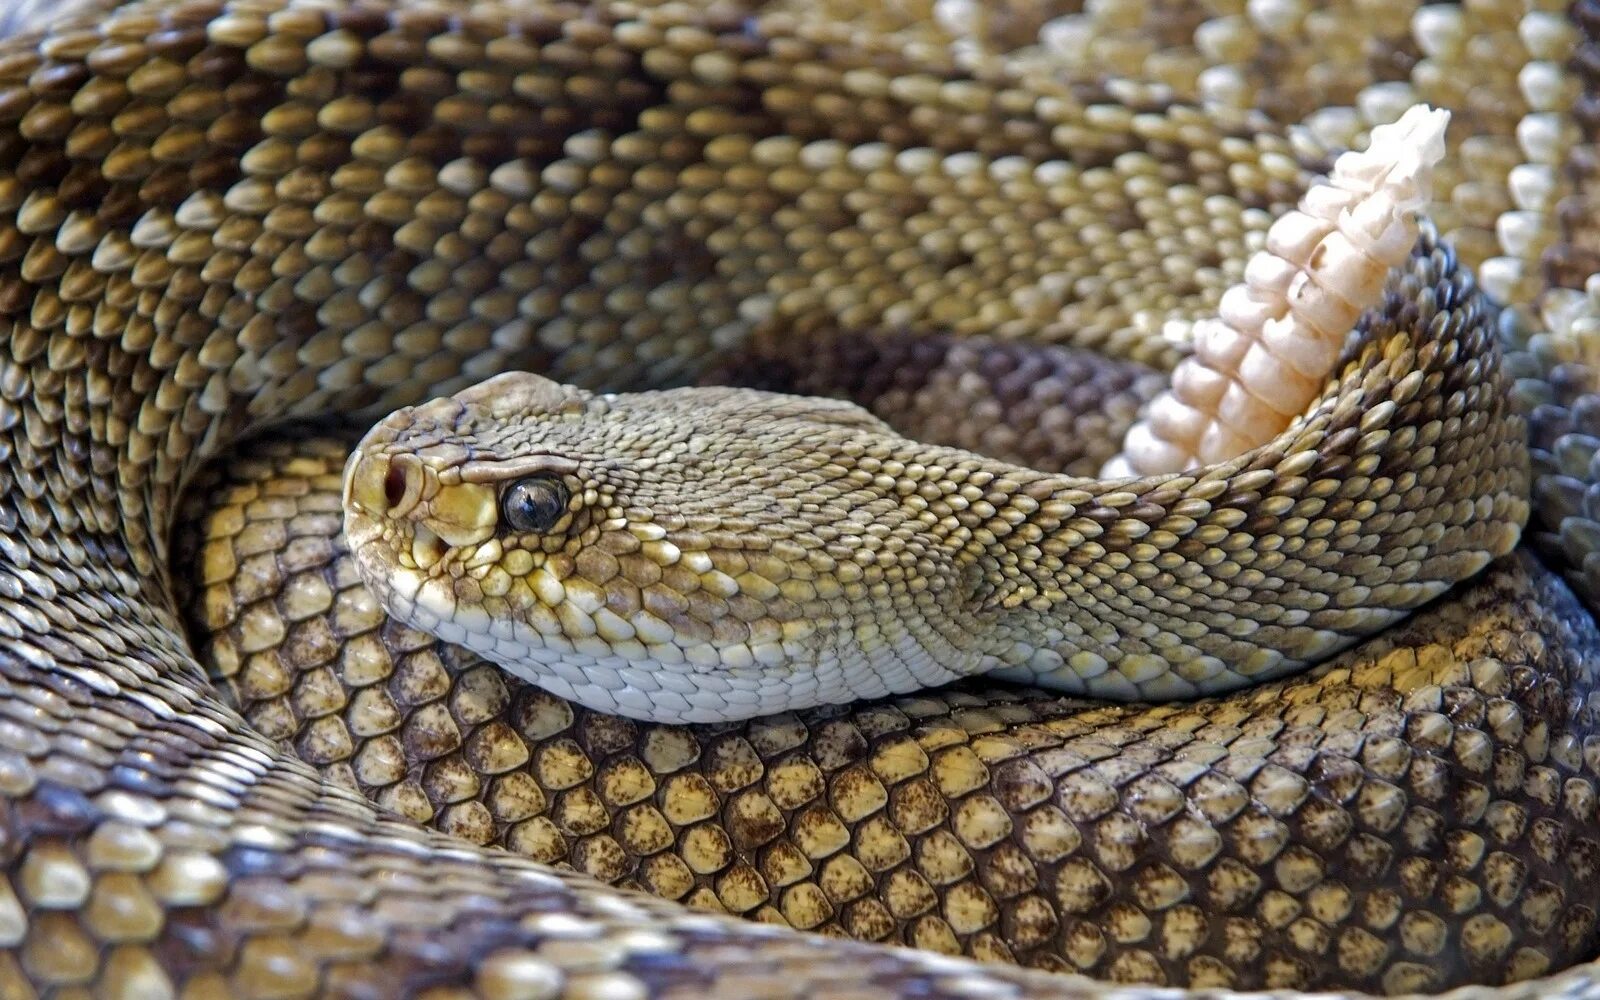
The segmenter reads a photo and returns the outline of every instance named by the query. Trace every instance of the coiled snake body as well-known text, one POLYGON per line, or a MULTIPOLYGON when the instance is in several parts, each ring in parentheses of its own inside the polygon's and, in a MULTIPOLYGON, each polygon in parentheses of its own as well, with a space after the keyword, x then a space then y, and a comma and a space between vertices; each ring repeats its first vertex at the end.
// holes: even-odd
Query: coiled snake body
MULTIPOLYGON (((1284 139, 1305 77, 1378 105, 1398 75, 1454 96, 1470 127, 1507 136, 1506 108, 1523 108, 1524 164, 1488 139, 1468 147, 1441 215, 1451 240, 1521 312, 1498 314, 1430 235, 1374 314, 1303 439, 1253 453, 1217 481, 1213 569, 1252 578, 1289 493, 1318 501, 1303 529, 1374 546, 1328 593, 1428 562, 1395 553, 1426 540, 1456 577, 1506 549, 1523 515, 1520 402, 1533 428, 1538 529, 1586 580, 1591 302, 1578 292, 1593 250, 1583 226, 1585 100, 1566 118, 1543 105, 1576 98, 1587 18, 1465 9, 1518 44, 1528 66, 1489 76, 1482 96, 1450 90, 1450 60, 1484 56, 1438 8, 1372 30, 1422 38, 1378 45, 1394 64, 1331 46, 1324 66, 1295 42, 1339 27, 1300 10, 1134 23, 1108 6, 1076 22, 1078 76, 1032 44, 1047 12, 1007 6, 952 45, 924 9, 814 10, 683 4, 473 5, 169 1, 123 7, 7 41, 0 57, 0 813, 0 994, 131 996, 941 996, 1102 995, 1089 980, 838 940, 700 914, 476 844, 492 842, 677 899, 818 929, 1138 982, 1398 991, 1520 980, 1506 995, 1600 994, 1597 949, 1593 674, 1600 631, 1563 583, 1523 552, 1310 676, 1195 705, 1113 709, 979 689, 707 730, 635 726, 506 688, 493 672, 379 628, 317 534, 316 488, 339 468, 336 450, 259 457, 232 536, 201 556, 202 614, 224 629, 211 648, 236 709, 223 704, 193 656, 175 594, 168 539, 180 495, 203 461, 270 423, 335 414, 374 416, 509 368, 617 390, 684 382, 731 358, 815 335, 808 366, 854 357, 864 331, 901 327, 1032 338, 1166 367, 1178 350, 1154 330, 1207 312, 1272 208, 1293 199, 1339 116, 1284 139), (1284 84, 1259 111, 1229 111, 1258 75, 1284 84), (350 787, 443 832, 385 815, 350 787), (1500 255, 1483 241, 1499 210, 1500 255), (1110 71, 1131 59, 1148 81, 1110 71)), ((1108 492, 1090 513, 1106 525, 1166 515, 1160 494, 1108 492)), ((1270 623, 1281 609, 1223 585, 1214 596, 1270 623)))

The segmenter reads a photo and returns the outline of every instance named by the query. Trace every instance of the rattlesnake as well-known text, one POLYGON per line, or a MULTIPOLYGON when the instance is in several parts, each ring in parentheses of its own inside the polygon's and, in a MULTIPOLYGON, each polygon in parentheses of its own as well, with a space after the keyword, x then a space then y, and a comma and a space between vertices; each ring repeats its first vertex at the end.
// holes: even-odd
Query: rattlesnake
MULTIPOLYGON (((1382 80, 1443 89, 1469 128, 1505 136, 1505 84, 1517 74, 1487 72, 1482 94, 1456 84, 1451 60, 1486 56, 1444 12, 1416 15, 1421 52, 1404 41, 1356 57, 1333 45, 1325 66, 1295 32, 1325 40, 1339 28, 1287 5, 1253 4, 1249 17, 1152 14, 1152 25, 1107 4, 1073 19, 1019 5, 991 13, 952 45, 925 8, 746 10, 735 5, 388 6, 157 1, 7 41, 1 62, 0 676, 6 882, 0 895, 2 992, 80 987, 110 995, 908 995, 1104 994, 1081 979, 828 939, 706 916, 386 817, 348 787, 379 793, 346 757, 302 763, 277 741, 327 718, 315 688, 243 690, 274 661, 242 619, 222 671, 242 709, 282 730, 263 736, 201 676, 173 598, 168 532, 179 495, 203 461, 268 423, 333 413, 374 416, 512 367, 620 390, 688 380, 749 344, 819 331, 827 351, 885 324, 1028 337, 1170 367, 1181 348, 1153 329, 1205 313, 1274 208, 1292 200, 1332 136, 1353 140, 1359 115, 1286 134, 1299 90, 1339 88, 1359 104, 1394 104, 1382 80), (791 142, 834 142, 847 155, 812 178, 785 152, 791 142), (1230 110, 1251 100, 1252 79, 1280 77, 1260 110, 1230 110)), ((1105 975, 1237 986, 1331 984, 1390 990, 1551 975, 1525 995, 1593 991, 1595 810, 1590 668, 1598 632, 1560 581, 1524 552, 1303 682, 1157 710, 1085 709, 1032 695, 996 695, 986 706, 971 690, 754 724, 733 732, 608 727, 570 713, 539 753, 545 787, 573 792, 551 861, 595 859, 596 873, 649 883, 649 871, 692 871, 680 896, 811 926, 1105 975), (667 818, 668 842, 646 856, 623 821, 667 818), (933 901, 900 915, 890 906, 920 879, 933 901), (608 796, 638 757, 642 797, 608 796), (749 836, 771 804, 782 823, 766 840, 749 836), (696 868, 721 834, 729 858, 696 868), (588 790, 601 827, 582 832, 588 790)), ((1570 95, 1587 63, 1561 20, 1482 8, 1462 15, 1511 32, 1536 68, 1520 75, 1529 109, 1521 133, 1532 168, 1506 174, 1505 147, 1486 140, 1462 149, 1465 177, 1432 213, 1496 295, 1523 309, 1499 315, 1480 302, 1451 252, 1426 239, 1346 369, 1345 396, 1387 391, 1388 349, 1449 344, 1436 361, 1447 388, 1425 398, 1418 420, 1518 401, 1531 418, 1541 536, 1568 553, 1582 589, 1592 534, 1585 518, 1590 307, 1582 294, 1547 292, 1535 309, 1541 254, 1553 285, 1582 283, 1590 256, 1580 207, 1588 159, 1575 128, 1540 103, 1570 95), (1495 255, 1485 230, 1512 196, 1495 255)), ((510 839, 533 815, 509 822, 492 814, 507 782, 453 799, 439 826, 471 834, 472 800, 491 818, 476 840, 510 839)), ((201 568, 224 624, 248 579, 214 548, 201 568)), ((417 701, 442 727, 473 716, 465 680, 417 701)), ((1462 460, 1483 462, 1488 494, 1516 481, 1493 433, 1462 460)), ((292 459, 270 481, 329 475, 292 459)))

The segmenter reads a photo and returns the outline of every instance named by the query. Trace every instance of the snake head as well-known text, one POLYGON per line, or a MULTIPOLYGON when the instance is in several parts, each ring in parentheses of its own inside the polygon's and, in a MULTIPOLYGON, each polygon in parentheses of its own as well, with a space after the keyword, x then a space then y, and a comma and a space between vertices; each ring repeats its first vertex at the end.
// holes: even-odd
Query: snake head
POLYGON ((346 534, 363 578, 393 616, 448 641, 463 645, 537 685, 597 709, 660 721, 718 721, 890 693, 953 679, 944 665, 965 655, 917 610, 960 585, 948 554, 927 533, 928 507, 896 472, 905 442, 869 413, 849 403, 739 389, 707 388, 605 396, 517 372, 391 415, 369 432, 346 465, 346 534))
MULTIPOLYGON (((346 469, 344 498, 348 528, 364 538, 405 533, 413 551, 395 553, 400 564, 415 570, 444 564, 452 551, 486 547, 500 528, 500 496, 505 482, 549 483, 549 496, 566 489, 575 464, 559 455, 531 452, 509 459, 484 447, 479 435, 521 417, 559 420, 599 404, 587 393, 532 376, 511 375, 486 382, 456 395, 398 411, 375 427, 352 454, 346 469)), ((527 530, 551 534, 565 521, 570 493, 536 526, 521 519, 527 530)))

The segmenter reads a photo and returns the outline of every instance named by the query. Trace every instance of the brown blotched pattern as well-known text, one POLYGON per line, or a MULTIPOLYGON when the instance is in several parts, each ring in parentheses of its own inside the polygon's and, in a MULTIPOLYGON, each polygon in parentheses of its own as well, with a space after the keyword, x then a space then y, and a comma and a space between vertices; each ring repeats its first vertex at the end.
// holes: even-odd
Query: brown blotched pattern
MULTIPOLYGON (((1563 285, 1581 286, 1592 255, 1585 120, 1591 4, 1533 10, 1519 0, 1450 6, 1257 4, 1173 15, 1169 4, 1007 5, 979 18, 950 3, 466 3, 459 0, 152 0, 146 3, 9 6, 10 31, 64 13, 60 26, 0 42, 0 995, 176 997, 983 997, 1107 995, 1091 981, 844 941, 686 911, 388 816, 226 707, 191 654, 171 592, 167 542, 186 478, 249 431, 292 416, 383 412, 521 365, 592 387, 633 388, 693 381, 762 328, 901 329, 1030 338, 1166 367, 1184 351, 1183 325, 1213 307, 1270 217, 1303 190, 1306 169, 1418 98, 1454 109, 1453 162, 1431 214, 1495 295, 1551 328, 1540 260, 1563 285)), ((1583 674, 1564 672, 1593 646, 1590 618, 1521 559, 1379 642, 1431 650, 1396 740, 1352 749, 1397 793, 1333 805, 1424 847, 1350 869, 1393 906, 1349 913, 1318 968, 1423 967, 1451 982, 1552 973, 1496 996, 1600 996, 1596 966, 1553 971, 1594 944, 1580 939, 1594 753, 1555 736, 1584 726, 1583 674), (1439 792, 1416 766, 1437 758, 1454 778, 1439 792), (1478 907, 1457 934, 1436 924, 1452 906, 1478 907), (1467 825, 1483 840, 1433 841, 1467 825), (1476 899, 1457 872, 1483 876, 1476 899)), ((1339 900, 1304 901, 1276 881, 1309 871, 1280 859, 1338 831, 1297 825, 1260 877, 1264 942, 1315 950, 1339 900)), ((1269 743, 1292 764, 1369 713, 1355 706, 1305 712, 1318 728, 1229 737, 1228 760, 1269 743)), ((1290 808, 1297 785, 1265 767, 1234 779, 1249 814, 1290 808)), ((900 705, 901 737, 849 722, 873 750, 943 728, 951 703, 919 716, 900 705)), ((1147 797, 1115 773, 1077 823, 1100 824, 1147 797)), ((1137 838, 1113 825, 1076 848, 1104 873, 1137 838)), ((953 727, 992 784, 1003 747, 953 727)), ((967 879, 995 899, 1002 935, 1026 912, 1000 900, 976 866, 967 879)), ((1052 738, 1119 742, 1116 709, 1103 731, 1052 738)), ((1067 901, 1085 906, 1098 883, 1066 881, 1067 901)), ((1268 850, 1278 827, 1226 848, 1268 850)), ((1164 975, 1190 974, 1145 938, 1164 975)), ((1205 907, 1208 935, 1233 913, 1205 907)), ((1189 739, 1181 727, 1127 741, 1189 739)), ((811 722, 791 753, 820 740, 811 722)), ((1174 919, 1179 943, 1201 932, 1174 919)), ((1061 881, 1032 893, 1061 901, 1061 881)))

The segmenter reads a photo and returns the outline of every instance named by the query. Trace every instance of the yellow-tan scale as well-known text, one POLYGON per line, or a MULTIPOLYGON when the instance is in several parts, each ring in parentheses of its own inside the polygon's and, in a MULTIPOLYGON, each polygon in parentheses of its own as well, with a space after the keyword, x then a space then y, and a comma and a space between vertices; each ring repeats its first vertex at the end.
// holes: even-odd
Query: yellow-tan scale
MULTIPOLYGON (((1376 989, 1538 975, 1592 954, 1594 774, 1584 668, 1597 641, 1588 615, 1526 555, 1336 664, 1319 678, 1239 697, 1253 713, 1187 707, 1083 710, 1033 698, 949 696, 652 741, 638 726, 588 723, 507 687, 501 730, 493 676, 366 648, 371 683, 343 689, 321 666, 264 688, 255 709, 263 735, 218 698, 193 659, 166 591, 165 539, 180 483, 249 425, 363 407, 369 416, 516 364, 629 387, 686 378, 774 322, 823 316, 1061 341, 1168 366, 1183 350, 1183 324, 1212 305, 1312 163, 1417 96, 1452 106, 1459 180, 1437 185, 1446 232, 1492 290, 1523 308, 1535 349, 1521 374, 1591 356, 1591 48, 1574 49, 1596 12, 1583 4, 1468 3, 1459 9, 1287 2, 1200 7, 1205 19, 1168 18, 1166 4, 1006 5, 994 39, 952 49, 933 5, 377 5, 359 10, 270 0, 129 6, 0 50, 0 995, 299 997, 338 992, 430 997, 1084 996, 1083 981, 982 967, 686 916, 674 906, 474 848, 530 824, 525 844, 637 879, 647 857, 679 873, 680 897, 740 909, 761 846, 740 858, 735 833, 755 841, 766 806, 817 815, 762 845, 792 845, 796 923, 895 913, 856 868, 928 884, 887 937, 915 929, 971 952, 1049 907, 1056 938, 1105 893, 1147 893, 1095 936, 1077 931, 1058 961, 1136 978, 1359 982, 1376 989), (1405 845, 1349 908, 1306 846, 1344 831, 1354 873, 1378 828, 1405 845), (1177 870, 1272 855, 1248 870, 1229 865, 1217 885, 1250 898, 1247 915, 1169 897, 1164 877, 1125 876, 1136 858, 1177 870), (357 733, 351 712, 413 690, 442 756, 406 758, 405 729, 357 733), (402 753, 364 789, 465 838, 387 817, 349 789, 350 760, 399 732, 402 753), (599 861, 625 816, 660 813, 659 851, 599 861), (1302 795, 1308 747, 1359 761, 1360 777, 1302 795), (1147 830, 1199 824, 1194 845, 1158 858, 1129 849, 1147 830), (1029 764, 1088 791, 1061 801, 1032 798, 1029 764), (1027 854, 1019 820, 1055 824, 1053 860, 1027 854), (1117 746, 1156 763, 1133 777, 1095 770, 1117 746), (279 742, 305 723, 326 782, 279 742), (1056 877, 1025 890, 1001 853, 1056 877), (1183 950, 1203 933, 1221 935, 1217 962, 1183 950), (701 780, 669 815, 664 788, 701 780)), ((1504 996, 1600 993, 1591 965, 1504 996)), ((1561 494, 1584 514, 1580 448, 1545 456, 1567 475, 1561 494)), ((298 616, 322 605, 308 568, 298 597, 255 598, 298 616)), ((371 636, 370 608, 350 609, 357 639, 371 636)))

